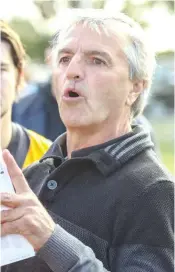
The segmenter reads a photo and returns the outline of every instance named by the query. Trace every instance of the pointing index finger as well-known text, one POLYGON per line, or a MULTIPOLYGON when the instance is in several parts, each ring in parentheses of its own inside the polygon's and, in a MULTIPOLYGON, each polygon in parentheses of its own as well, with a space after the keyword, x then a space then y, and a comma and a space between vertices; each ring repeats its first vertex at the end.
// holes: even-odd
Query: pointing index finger
POLYGON ((27 192, 31 190, 23 174, 21 169, 18 166, 16 162, 13 157, 8 150, 4 150, 2 153, 3 159, 7 167, 7 170, 12 181, 14 187, 16 191, 16 193, 20 193, 27 192))

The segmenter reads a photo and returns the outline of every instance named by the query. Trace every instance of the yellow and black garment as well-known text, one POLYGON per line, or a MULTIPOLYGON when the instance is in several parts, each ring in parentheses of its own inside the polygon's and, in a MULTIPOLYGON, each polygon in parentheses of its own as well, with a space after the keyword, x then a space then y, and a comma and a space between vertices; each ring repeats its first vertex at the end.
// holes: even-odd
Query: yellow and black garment
POLYGON ((52 143, 51 141, 36 133, 23 127, 22 126, 15 123, 13 123, 12 126, 12 138, 10 143, 8 147, 8 149, 11 153, 15 159, 17 163, 20 168, 24 168, 26 167, 35 161, 39 160, 46 152, 48 150, 52 143))

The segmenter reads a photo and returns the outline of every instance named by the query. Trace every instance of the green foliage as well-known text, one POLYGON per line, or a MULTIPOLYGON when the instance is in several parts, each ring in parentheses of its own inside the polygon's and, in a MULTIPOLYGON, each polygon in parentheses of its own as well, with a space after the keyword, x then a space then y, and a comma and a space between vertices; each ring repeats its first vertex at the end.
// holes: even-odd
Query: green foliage
POLYGON ((146 28, 148 26, 147 22, 142 19, 142 14, 145 9, 145 4, 139 5, 136 6, 133 2, 129 0, 125 0, 124 5, 122 9, 122 12, 129 16, 137 22, 144 28, 146 28))
POLYGON ((155 7, 163 6, 167 9, 170 14, 173 14, 174 12, 174 1, 169 1, 165 0, 159 1, 146 1, 140 4, 136 5, 135 4, 132 0, 125 0, 124 3, 124 7, 123 5, 122 12, 123 12, 132 18, 137 22, 144 28, 148 27, 147 21, 143 20, 142 15, 145 10, 149 10, 148 11, 155 7))
POLYGON ((169 0, 171 1, 167 0, 163 0, 159 1, 153 0, 155 1, 147 1, 144 3, 148 8, 152 8, 156 6, 163 6, 167 9, 170 14, 174 14, 174 10, 175 4, 174 0, 169 0))
MULTIPOLYGON (((35 61, 44 62, 44 49, 49 45, 48 41, 52 38, 48 34, 38 33, 35 29, 30 21, 18 18, 13 18, 10 24, 13 28, 20 36, 23 43, 26 49, 27 54, 35 61)), ((142 27, 147 27, 147 24, 142 18, 143 11, 146 9, 150 9, 157 5, 164 5, 168 10, 171 14, 174 10, 174 1, 146 1, 142 4, 136 6, 132 0, 125 0, 124 3, 123 12, 130 16, 142 25, 142 27)), ((37 7, 44 21, 46 21, 51 18, 55 17, 56 13, 56 0, 34 0, 34 3, 37 7)), ((106 0, 93 0, 93 8, 104 8, 106 0)), ((81 0, 68 0, 69 7, 75 8, 80 5, 81 0)))
POLYGON ((47 42, 50 40, 50 36, 45 34, 39 33, 38 33, 30 22, 30 21, 25 20, 17 18, 13 18, 13 20, 9 22, 9 25, 18 33, 25 48, 27 55, 34 60, 38 62, 44 62, 44 51, 47 46, 48 48, 49 43, 47 42))
POLYGON ((44 18, 42 19, 46 19, 46 20, 51 18, 55 16, 56 15, 55 2, 56 4, 55 0, 34 0, 34 3, 39 10, 41 15, 44 18))
POLYGON ((80 1, 78 0, 71 0, 73 1, 69 0, 68 3, 69 8, 78 8, 80 5, 80 1))
POLYGON ((91 3, 93 3, 93 8, 96 9, 103 9, 105 4, 105 0, 95 0, 91 3))
POLYGON ((152 125, 155 133, 156 139, 158 143, 159 149, 160 147, 161 158, 163 162, 168 169, 173 175, 174 173, 174 144, 174 136, 173 132, 174 128, 174 120, 170 117, 166 119, 168 120, 166 121, 156 121, 152 122, 152 125))

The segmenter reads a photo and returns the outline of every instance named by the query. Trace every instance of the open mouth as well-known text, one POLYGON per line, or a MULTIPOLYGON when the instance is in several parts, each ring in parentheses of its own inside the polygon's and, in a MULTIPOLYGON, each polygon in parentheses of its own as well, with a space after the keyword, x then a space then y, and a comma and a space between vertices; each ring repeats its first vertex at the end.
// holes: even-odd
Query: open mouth
POLYGON ((78 93, 75 91, 69 91, 68 94, 69 97, 74 98, 79 97, 78 93))

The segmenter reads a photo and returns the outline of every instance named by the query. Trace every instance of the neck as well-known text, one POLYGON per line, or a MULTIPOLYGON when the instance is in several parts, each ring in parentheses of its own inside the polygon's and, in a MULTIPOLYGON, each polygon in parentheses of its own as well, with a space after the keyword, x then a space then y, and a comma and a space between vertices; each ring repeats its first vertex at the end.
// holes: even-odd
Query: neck
POLYGON ((79 129, 67 129, 67 150, 68 158, 71 158, 71 153, 76 150, 89 147, 92 146, 98 145, 106 142, 119 137, 128 133, 132 130, 131 127, 130 122, 126 123, 117 125, 112 127, 111 124, 109 128, 107 125, 103 125, 103 129, 99 128, 96 125, 94 130, 89 128, 79 129))
POLYGON ((1 146, 2 150, 6 148, 8 148, 8 146, 11 140, 12 136, 12 130, 11 113, 9 112, 5 114, 0 121, 1 137, 1 146))

